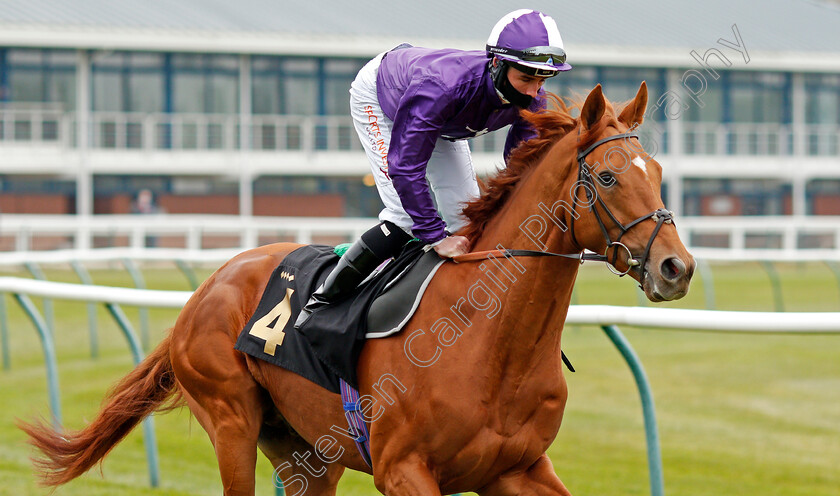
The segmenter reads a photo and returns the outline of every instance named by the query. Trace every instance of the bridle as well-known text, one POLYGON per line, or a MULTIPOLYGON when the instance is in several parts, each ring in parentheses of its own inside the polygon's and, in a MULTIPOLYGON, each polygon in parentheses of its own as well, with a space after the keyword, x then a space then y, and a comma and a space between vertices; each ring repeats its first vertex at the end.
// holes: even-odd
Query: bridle
MULTIPOLYGON (((621 277, 630 272, 634 267, 638 267, 640 272, 639 283, 643 286, 646 273, 645 266, 654 240, 664 224, 673 224, 673 212, 663 208, 641 216, 625 225, 619 221, 597 191, 590 169, 585 159, 593 151, 600 146, 614 140, 634 138, 638 139, 638 134, 634 132, 627 132, 600 139, 584 150, 579 152, 577 156, 578 168, 578 180, 572 193, 576 198, 578 189, 584 188, 587 199, 587 207, 594 215, 606 242, 604 257, 608 261, 607 266, 611 271, 621 277), (643 254, 640 258, 635 258, 628 247, 620 241, 628 231, 649 218, 655 221, 656 225, 648 241, 643 254), (598 204, 614 225, 619 228, 620 233, 616 239, 612 239, 598 208, 594 207, 598 204), (619 252, 622 247, 628 256, 627 262, 628 268, 622 272, 615 268, 619 252), (612 260, 608 259, 607 253, 612 246, 616 248, 613 253, 612 260)), ((578 202, 573 202, 573 213, 570 220, 570 229, 573 241, 577 246, 581 246, 576 238, 574 229, 575 211, 578 202)))
POLYGON ((453 261, 458 262, 478 261, 490 258, 497 258, 514 256, 545 256, 578 259, 581 264, 585 261, 605 261, 609 270, 620 277, 627 274, 635 267, 639 267, 639 284, 643 287, 646 274, 645 264, 649 256, 653 242, 664 224, 674 224, 673 212, 663 208, 642 216, 625 225, 619 221, 596 191, 594 180, 585 159, 587 155, 603 144, 619 139, 638 138, 638 134, 634 132, 627 132, 600 139, 578 154, 577 159, 579 169, 576 187, 572 190, 573 197, 577 197, 577 191, 583 186, 587 197, 587 208, 594 214, 606 242, 605 254, 585 253, 576 238, 574 228, 577 202, 573 201, 570 229, 574 244, 580 248, 580 252, 573 254, 562 254, 535 250, 513 249, 501 249, 468 253, 453 257, 453 261), (641 258, 634 258, 629 248, 621 242, 622 237, 632 228, 649 219, 653 219, 656 223, 641 258), (595 205, 597 203, 601 207, 614 225, 621 231, 616 239, 612 240, 606 225, 595 205), (623 272, 615 268, 619 252, 618 248, 623 248, 628 254, 628 268, 623 272), (611 247, 616 247, 611 261, 607 254, 611 247))

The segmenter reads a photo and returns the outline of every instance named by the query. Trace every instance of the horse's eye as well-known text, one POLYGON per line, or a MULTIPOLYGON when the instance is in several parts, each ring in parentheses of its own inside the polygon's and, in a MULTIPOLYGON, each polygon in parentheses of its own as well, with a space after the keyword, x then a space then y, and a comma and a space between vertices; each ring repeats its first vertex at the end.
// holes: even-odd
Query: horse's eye
POLYGON ((616 179, 613 173, 608 171, 603 171, 598 174, 599 180, 602 185, 608 187, 613 185, 616 183, 616 179))

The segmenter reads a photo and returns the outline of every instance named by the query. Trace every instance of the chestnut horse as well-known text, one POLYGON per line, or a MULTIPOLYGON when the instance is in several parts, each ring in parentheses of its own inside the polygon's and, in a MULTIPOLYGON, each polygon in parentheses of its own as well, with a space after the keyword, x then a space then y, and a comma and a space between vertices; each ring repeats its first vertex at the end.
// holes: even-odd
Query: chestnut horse
POLYGON ((490 179, 483 194, 463 210, 470 222, 464 231, 475 251, 497 251, 477 262, 445 263, 439 269, 404 332, 388 338, 368 340, 358 362, 360 405, 370 424, 371 469, 348 436, 341 397, 297 375, 233 350, 236 339, 256 308, 271 272, 298 245, 285 243, 263 246, 235 256, 206 280, 185 305, 173 329, 157 348, 117 385, 93 422, 81 431, 60 433, 43 423, 21 424, 43 456, 36 463, 44 483, 55 486, 68 482, 96 464, 147 414, 186 403, 207 433, 215 449, 225 495, 253 495, 255 488, 255 465, 259 448, 269 459, 290 494, 333 495, 345 467, 372 474, 378 490, 390 496, 431 496, 470 491, 488 495, 569 495, 545 452, 558 433, 568 393, 561 365, 561 335, 580 260, 498 250, 528 248, 564 254, 605 253, 617 270, 631 274, 651 301, 678 299, 686 294, 694 265, 660 199, 661 166, 642 150, 632 131, 642 121, 647 102, 647 87, 643 82, 635 98, 619 112, 604 98, 600 85, 590 92, 575 119, 564 102, 554 97, 554 109, 526 115, 540 134, 514 150, 506 168, 490 179))

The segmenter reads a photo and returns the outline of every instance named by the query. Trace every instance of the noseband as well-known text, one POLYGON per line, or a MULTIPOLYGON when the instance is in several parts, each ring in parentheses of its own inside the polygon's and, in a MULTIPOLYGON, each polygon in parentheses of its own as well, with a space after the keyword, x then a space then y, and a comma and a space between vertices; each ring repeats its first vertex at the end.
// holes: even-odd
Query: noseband
MULTIPOLYGON (((600 146, 608 142, 621 139, 638 138, 638 133, 628 132, 607 137, 597 141, 584 150, 578 153, 577 158, 579 168, 578 179, 574 192, 575 198, 578 189, 583 187, 586 193, 588 209, 594 214, 606 242, 606 248, 604 252, 604 258, 608 259, 607 267, 615 274, 623 276, 630 272, 634 267, 638 267, 640 272, 639 283, 643 285, 646 272, 645 264, 648 259, 653 242, 664 223, 673 224, 673 212, 666 209, 659 209, 638 218, 625 225, 620 222, 598 193, 588 165, 585 160, 586 156, 600 146), (629 248, 620 241, 629 230, 650 218, 656 222, 643 254, 640 258, 635 258, 629 248), (612 239, 598 208, 594 208, 597 203, 615 226, 619 228, 620 233, 616 239, 612 239), (615 268, 620 247, 629 255, 627 261, 628 269, 622 272, 615 268), (612 246, 616 248, 610 261, 607 253, 612 246)), ((575 237, 574 224, 575 216, 572 214, 570 221, 572 239, 577 246, 581 246, 575 237)), ((577 207, 577 202, 573 202, 573 208, 577 207)))

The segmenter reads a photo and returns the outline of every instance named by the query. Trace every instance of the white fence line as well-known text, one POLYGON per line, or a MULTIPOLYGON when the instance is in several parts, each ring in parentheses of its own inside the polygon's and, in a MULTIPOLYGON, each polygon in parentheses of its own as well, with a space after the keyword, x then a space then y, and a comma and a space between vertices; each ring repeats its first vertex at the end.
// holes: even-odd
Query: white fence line
POLYGON ((0 235, 14 237, 15 251, 33 250, 33 237, 58 237, 67 239, 56 242, 60 248, 86 249, 119 237, 128 237, 128 247, 140 249, 145 247, 148 237, 181 237, 185 248, 191 250, 203 250, 206 236, 229 236, 238 238, 238 248, 243 249, 257 247, 261 236, 274 238, 288 237, 299 243, 311 243, 316 236, 339 236, 351 241, 377 223, 376 219, 364 218, 266 217, 256 216, 172 214, 150 215, 100 215, 88 216, 8 214, 0 217, 0 235))
MULTIPOLYGON (((46 264, 62 264, 74 262, 95 263, 120 262, 124 260, 132 260, 138 262, 172 262, 177 261, 202 265, 220 265, 245 250, 239 248, 225 249, 206 249, 202 250, 159 248, 132 248, 102 248, 87 250, 78 250, 74 249, 30 251, 0 252, 0 267, 22 266, 27 263, 46 264)), ((840 262, 840 251, 836 250, 740 250, 693 248, 691 252, 696 259, 714 262, 840 262)))
POLYGON ((690 330, 752 332, 799 333, 840 333, 840 312, 764 312, 704 310, 640 307, 628 307, 601 305, 574 305, 569 308, 566 324, 617 325, 626 325, 638 327, 690 330))
MULTIPOLYGON (((840 312, 769 312, 725 311, 595 305, 571 305, 566 321, 567 324, 620 325, 674 329, 753 332, 840 333, 840 312)), ((41 297, 87 302, 96 302, 167 308, 181 308, 193 293, 188 291, 145 290, 42 281, 11 277, 0 277, 0 292, 24 294, 41 297)))
POLYGON ((157 248, 101 248, 90 250, 50 250, 38 251, 0 252, 0 266, 16 266, 28 263, 49 264, 58 264, 74 262, 99 262, 103 263, 130 260, 142 262, 164 262, 181 261, 197 264, 216 264, 220 265, 242 251, 237 249, 193 250, 157 248))
POLYGON ((190 291, 154 290, 117 287, 99 286, 43 281, 23 278, 9 277, 0 277, 0 292, 6 292, 16 294, 27 294, 33 296, 87 302, 108 303, 150 307, 171 308, 181 308, 194 293, 190 291))
MULTIPOLYGON (((344 241, 353 241, 378 221, 372 218, 249 217, 225 215, 100 215, 88 216, 11 214, 0 217, 0 236, 14 238, 14 251, 32 251, 40 238, 54 238, 51 248, 77 249, 82 251, 111 242, 124 244, 142 254, 149 238, 181 238, 183 248, 197 253, 213 244, 213 237, 231 237, 237 242, 227 250, 241 250, 254 247, 268 240, 286 239, 301 243, 311 243, 321 237, 339 238, 344 241)), ((821 260, 840 261, 840 216, 759 216, 753 217, 681 217, 677 219, 677 227, 683 241, 696 256, 710 260, 759 260, 782 261, 821 260), (709 237, 723 238, 724 248, 710 248, 707 243, 709 237)))

